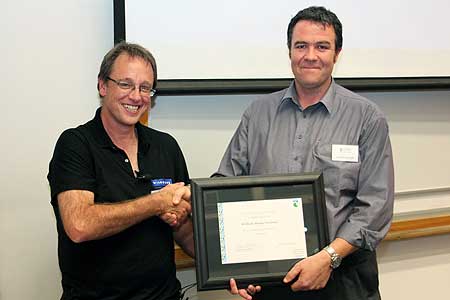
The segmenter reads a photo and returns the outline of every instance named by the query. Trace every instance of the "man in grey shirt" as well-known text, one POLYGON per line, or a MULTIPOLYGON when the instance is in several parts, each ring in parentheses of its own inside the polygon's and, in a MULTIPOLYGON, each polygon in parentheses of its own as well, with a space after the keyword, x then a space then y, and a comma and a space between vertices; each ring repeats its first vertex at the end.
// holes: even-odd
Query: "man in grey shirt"
POLYGON ((286 286, 281 288, 250 286, 246 289, 238 289, 235 281, 231 279, 230 284, 231 292, 247 299, 332 299, 380 299, 378 287, 378 275, 375 249, 388 231, 392 220, 394 187, 393 159, 386 118, 375 104, 335 83, 331 76, 334 65, 342 48, 342 25, 334 13, 322 7, 310 7, 299 12, 291 21, 288 28, 288 43, 291 66, 295 79, 288 88, 262 97, 250 105, 243 115, 241 122, 226 151, 216 175, 231 176, 321 171, 324 176, 327 214, 331 243, 318 253, 300 261, 292 267, 283 280, 286 286))

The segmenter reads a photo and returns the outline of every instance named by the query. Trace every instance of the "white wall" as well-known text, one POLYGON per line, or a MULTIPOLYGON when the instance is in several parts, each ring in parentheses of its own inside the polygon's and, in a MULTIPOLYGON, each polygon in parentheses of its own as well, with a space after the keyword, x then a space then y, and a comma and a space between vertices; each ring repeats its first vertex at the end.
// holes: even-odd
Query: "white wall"
POLYGON ((79 124, 92 117, 98 102, 96 94, 96 78, 100 62, 104 54, 113 44, 112 0, 46 0, 38 1, 13 0, 1 2, 0 19, 1 53, 0 82, 2 116, 0 120, 2 136, 0 176, 1 180, 0 221, 0 300, 40 299, 60 299, 60 278, 56 257, 56 234, 54 217, 49 202, 49 190, 46 178, 49 161, 57 138, 63 129, 79 124))
MULTIPOLYGON (((113 43, 112 22, 112 0, 51 0, 33 1, 3 1, 0 16, 1 55, 3 59, 0 74, 1 105, 4 112, 0 121, 3 136, 0 156, 1 194, 0 203, 0 300, 45 299, 58 299, 60 295, 60 276, 57 264, 55 223, 49 200, 49 191, 46 177, 49 161, 57 138, 63 129, 80 124, 91 118, 98 104, 96 89, 96 77, 101 59, 113 43)), ((199 97, 160 97, 150 122, 156 127, 172 132, 178 139, 187 156, 192 177, 208 176, 215 168, 243 109, 253 97, 203 96, 199 97)), ((430 166, 425 162, 430 161, 438 173, 448 178, 447 142, 449 137, 450 91, 441 92, 381 93, 370 94, 386 111, 392 122, 393 140, 412 142, 411 152, 415 153, 418 142, 420 153, 430 155, 417 157, 417 174, 412 175, 418 184, 447 183, 433 175, 418 172, 430 166)), ((429 288, 437 300, 450 291, 445 279, 450 277, 450 239, 445 236, 382 244, 380 251, 380 267, 384 299, 422 299, 429 288)), ((194 280, 193 270, 179 273, 185 283, 194 280)), ((203 299, 218 299, 227 293, 216 292, 203 295, 203 299)), ((399 161, 396 173, 401 174, 408 163, 399 161)), ((395 158, 411 153, 408 149, 395 158)), ((405 189, 409 188, 405 177, 405 189)))

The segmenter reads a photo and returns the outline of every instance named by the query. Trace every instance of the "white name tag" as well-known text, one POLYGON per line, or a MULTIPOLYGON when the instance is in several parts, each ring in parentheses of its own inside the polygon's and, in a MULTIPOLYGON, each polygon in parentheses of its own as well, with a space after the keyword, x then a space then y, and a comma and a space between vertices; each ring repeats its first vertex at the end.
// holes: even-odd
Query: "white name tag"
POLYGON ((339 145, 333 144, 332 147, 332 160, 335 161, 356 162, 358 162, 359 158, 359 149, 358 145, 339 145))

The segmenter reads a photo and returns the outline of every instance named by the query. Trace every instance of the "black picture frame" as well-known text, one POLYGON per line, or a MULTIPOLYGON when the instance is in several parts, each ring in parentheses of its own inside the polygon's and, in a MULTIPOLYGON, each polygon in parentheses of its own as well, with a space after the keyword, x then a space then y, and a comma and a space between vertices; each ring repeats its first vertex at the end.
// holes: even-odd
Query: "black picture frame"
POLYGON ((288 271, 299 259, 222 264, 221 257, 218 217, 218 203, 227 202, 261 200, 273 200, 296 197, 302 197, 302 203, 304 223, 308 229, 305 234, 306 238, 307 256, 311 256, 319 251, 329 243, 328 226, 325 202, 323 177, 321 173, 314 172, 310 173, 301 173, 270 175, 202 178, 191 179, 192 205, 192 212, 196 258, 197 290, 204 290, 225 289, 229 287, 229 279, 234 278, 240 287, 245 287, 249 284, 270 285, 282 285, 282 279, 288 271))

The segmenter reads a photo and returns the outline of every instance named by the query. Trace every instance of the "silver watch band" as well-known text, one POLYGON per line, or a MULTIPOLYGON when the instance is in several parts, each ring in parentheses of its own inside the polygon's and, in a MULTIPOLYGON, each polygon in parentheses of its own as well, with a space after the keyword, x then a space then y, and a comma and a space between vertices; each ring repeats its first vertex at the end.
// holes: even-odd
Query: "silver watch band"
POLYGON ((335 269, 340 266, 342 259, 342 257, 336 252, 334 248, 329 245, 324 248, 324 249, 330 256, 330 260, 331 258, 330 264, 331 268, 335 269))

